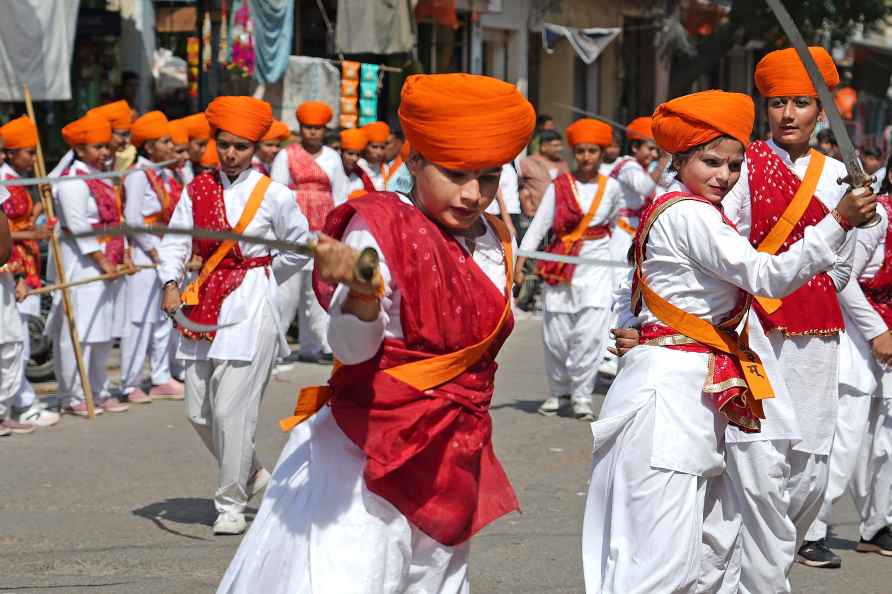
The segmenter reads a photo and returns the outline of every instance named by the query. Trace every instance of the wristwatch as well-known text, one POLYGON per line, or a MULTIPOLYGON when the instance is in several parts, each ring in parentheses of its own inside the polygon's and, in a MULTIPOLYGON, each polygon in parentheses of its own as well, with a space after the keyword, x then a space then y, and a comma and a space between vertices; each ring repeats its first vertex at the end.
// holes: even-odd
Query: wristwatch
POLYGON ((165 290, 170 286, 177 286, 178 282, 175 280, 169 280, 163 284, 163 289, 165 289, 165 290))

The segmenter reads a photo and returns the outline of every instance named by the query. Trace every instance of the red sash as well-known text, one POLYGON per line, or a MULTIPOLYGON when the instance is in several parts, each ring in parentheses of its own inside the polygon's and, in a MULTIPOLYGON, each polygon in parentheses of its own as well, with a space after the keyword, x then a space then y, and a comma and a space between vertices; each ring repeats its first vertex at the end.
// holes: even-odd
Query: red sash
MULTIPOLYGON (((269 266, 272 257, 246 258, 242 256, 237 242, 199 288, 199 302, 193 306, 184 306, 183 310, 188 319, 199 324, 216 325, 218 320, 223 301, 241 284, 248 269, 269 266)), ((193 227, 221 231, 233 231, 227 220, 222 186, 216 171, 207 171, 198 175, 186 187, 192 203, 193 227)), ((222 242, 218 240, 192 238, 192 254, 200 256, 205 263, 222 242)), ((188 338, 212 341, 216 333, 196 333, 181 327, 180 332, 188 338)))
MULTIPOLYGON (((115 188, 97 179, 88 179, 83 181, 88 187, 89 191, 97 206, 99 222, 91 225, 94 230, 98 230, 120 225, 123 221, 122 206, 119 199, 119 195, 115 188)), ((97 237, 99 243, 104 244, 104 253, 109 262, 115 265, 119 265, 123 263, 125 248, 124 236, 107 237, 97 237)), ((87 172, 79 170, 74 173, 79 176, 86 176, 87 172)), ((70 170, 63 171, 63 176, 69 175, 70 170)))
POLYGON ((884 248, 884 258, 881 267, 873 277, 867 280, 861 280, 859 283, 868 301, 882 318, 888 327, 892 328, 892 197, 884 195, 877 197, 878 201, 886 211, 889 223, 887 229, 884 248))
POLYGON ((264 163, 258 159, 252 160, 252 168, 262 174, 268 177, 270 176, 270 171, 268 166, 264 163))
POLYGON ((363 185, 363 189, 358 189, 351 192, 348 196, 348 200, 350 200, 363 196, 367 194, 376 192, 374 185, 364 168, 357 164, 352 173, 359 177, 363 185))
MULTIPOLYGON (((708 353, 710 357, 709 374, 703 391, 704 397, 710 400, 717 411, 722 413, 729 422, 745 432, 759 432, 762 407, 751 394, 740 358, 688 337, 687 329, 680 327, 674 328, 662 323, 642 324, 639 338, 640 344, 647 344, 689 352, 708 353)), ((634 240, 635 265, 638 272, 633 278, 633 294, 632 305, 634 313, 640 313, 642 302, 641 282, 646 244, 650 229, 659 215, 672 205, 683 200, 693 200, 713 206, 710 202, 698 196, 679 192, 670 192, 657 198, 643 213, 639 230, 634 240)), ((749 309, 752 297, 743 290, 739 290, 737 303, 726 320, 715 326, 717 333, 739 341, 735 331, 749 309)), ((749 354, 744 331, 742 342, 743 351, 749 354)), ((719 210, 725 223, 734 228, 733 223, 719 210)))
POLYGON ((295 192, 300 209, 307 219, 311 231, 321 230, 325 223, 326 216, 334 209, 331 181, 323 169, 319 166, 314 157, 301 147, 299 143, 292 143, 286 148, 290 173, 292 182, 290 188, 295 192))
MULTIPOLYGON (((746 150, 752 217, 752 222, 749 240, 755 248, 759 246, 784 212, 802 182, 784 163, 765 141, 754 141, 746 150)), ((781 307, 769 315, 758 302, 754 306, 766 332, 778 330, 789 336, 798 335, 832 335, 844 329, 842 314, 833 281, 827 273, 820 273, 790 295, 783 298, 781 307)), ((784 253, 793 244, 803 238, 805 227, 816 225, 829 211, 817 197, 813 196, 804 213, 776 253, 784 253)))
MULTIPOLYGON (((607 225, 587 226, 577 241, 565 241, 566 237, 575 231, 582 224, 588 213, 583 213, 576 195, 576 186, 572 174, 562 174, 554 179, 555 207, 553 227, 556 236, 546 251, 558 255, 578 256, 582 248, 584 241, 598 239, 609 236, 611 231, 607 225)), ((549 285, 569 284, 572 280, 576 265, 567 263, 546 261, 542 260, 537 265, 538 274, 549 285)), ((601 177, 597 194, 590 210, 597 210, 606 185, 606 178, 601 177)), ((594 212, 588 218, 590 222, 594 212)))
MULTIPOLYGON (((332 412, 341 430, 368 455, 363 477, 369 490, 388 500, 421 530, 446 546, 461 543, 498 517, 518 509, 517 498, 491 446, 492 424, 488 409, 493 393, 497 354, 513 327, 513 316, 505 314, 506 299, 452 236, 444 232, 415 207, 404 203, 394 193, 373 193, 339 206, 328 218, 324 232, 340 239, 355 211, 362 215, 376 239, 401 294, 401 321, 404 339, 386 339, 376 357, 359 365, 338 367, 330 380, 332 412), (468 369, 453 380, 422 392, 384 372, 399 365, 455 352, 485 340, 497 328, 501 328, 486 352, 468 369)), ((327 309, 335 286, 323 283, 314 275, 314 285, 321 304, 327 309)))
POLYGON ((178 173, 171 172, 171 174, 167 176, 167 184, 169 200, 163 221, 165 225, 169 223, 173 213, 182 195, 183 185, 178 178, 178 173))
MULTIPOLYGON (((40 258, 39 243, 34 240, 16 240, 13 244, 12 254, 8 262, 1 269, 12 273, 24 275, 26 284, 33 289, 41 286, 40 271, 40 258)), ((30 194, 24 186, 7 186, 10 195, 2 206, 3 212, 8 217, 10 231, 27 231, 35 229, 31 218, 33 208, 33 202, 30 194)), ((6 174, 5 179, 17 179, 16 175, 6 174)))

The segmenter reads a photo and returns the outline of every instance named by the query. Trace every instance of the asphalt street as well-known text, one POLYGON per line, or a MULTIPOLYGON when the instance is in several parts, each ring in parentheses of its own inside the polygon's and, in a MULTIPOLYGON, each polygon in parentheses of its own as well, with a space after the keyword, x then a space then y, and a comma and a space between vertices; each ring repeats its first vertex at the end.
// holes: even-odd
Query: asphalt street
MULTIPOLYGON (((212 461, 184 416, 182 403, 167 401, 132 407, 128 413, 102 416, 93 422, 66 416, 58 426, 30 435, 0 439, 0 592, 31 593, 181 593, 197 594, 213 592, 239 542, 239 537, 214 537, 210 528, 215 516, 211 499, 215 473, 212 461)), ((539 322, 523 319, 503 352, 492 410, 496 450, 519 495, 523 511, 500 519, 475 538, 471 557, 472 590, 477 593, 577 593, 583 590, 580 548, 583 508, 591 460, 591 434, 588 425, 570 418, 543 418, 534 412, 546 392, 539 322)), ((844 560, 842 570, 815 570, 797 566, 793 575, 795 592, 884 594, 892 591, 892 559, 854 553, 857 523, 852 505, 845 497, 836 508, 833 544, 844 560)), ((327 367, 301 364, 275 377, 267 392, 258 433, 258 449, 262 459, 271 469, 285 440, 275 421, 290 414, 298 387, 324 381, 329 371, 327 367)), ((249 510, 253 515, 260 503, 257 498, 249 510)))

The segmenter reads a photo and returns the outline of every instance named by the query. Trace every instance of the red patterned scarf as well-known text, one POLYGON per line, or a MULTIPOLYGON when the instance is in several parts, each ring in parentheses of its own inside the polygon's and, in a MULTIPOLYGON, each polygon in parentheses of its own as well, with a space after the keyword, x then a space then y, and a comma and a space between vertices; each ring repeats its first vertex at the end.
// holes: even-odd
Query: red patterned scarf
POLYGON ((286 148, 290 173, 292 182, 291 189, 295 191, 300 210, 308 220, 310 231, 316 231, 321 230, 325 223, 325 219, 334 207, 332 192, 331 181, 328 176, 311 155, 297 143, 293 143, 286 148))
MULTIPOLYGON (((15 240, 11 256, 3 270, 17 274, 25 275, 25 281, 31 289, 41 287, 40 270, 40 260, 39 243, 34 240, 15 240)), ((14 232, 34 230, 34 226, 32 221, 33 203, 31 196, 26 187, 22 186, 7 186, 10 195, 2 206, 3 212, 8 218, 10 230, 14 232)), ((18 176, 7 173, 5 179, 17 179, 18 176)))
POLYGON ((883 265, 871 279, 858 281, 868 301, 884 320, 888 327, 892 328, 892 197, 886 195, 878 197, 878 201, 886 211, 888 223, 885 240, 883 265))

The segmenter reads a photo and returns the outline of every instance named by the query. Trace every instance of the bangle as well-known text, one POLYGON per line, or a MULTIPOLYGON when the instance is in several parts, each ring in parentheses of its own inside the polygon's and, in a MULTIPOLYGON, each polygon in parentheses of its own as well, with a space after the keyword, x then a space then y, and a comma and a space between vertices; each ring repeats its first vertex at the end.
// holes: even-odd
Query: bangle
POLYGON ((834 208, 831 213, 834 218, 843 230, 850 231, 853 227, 848 221, 838 210, 834 208))
POLYGON ((163 284, 163 289, 167 289, 171 286, 177 286, 178 284, 176 280, 169 280, 163 284))
POLYGON ((377 294, 370 294, 357 292, 351 289, 348 293, 348 298, 353 299, 360 302, 367 303, 378 303, 380 298, 377 294))

